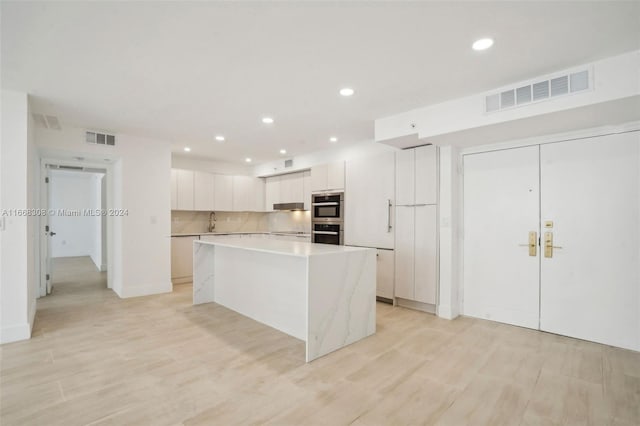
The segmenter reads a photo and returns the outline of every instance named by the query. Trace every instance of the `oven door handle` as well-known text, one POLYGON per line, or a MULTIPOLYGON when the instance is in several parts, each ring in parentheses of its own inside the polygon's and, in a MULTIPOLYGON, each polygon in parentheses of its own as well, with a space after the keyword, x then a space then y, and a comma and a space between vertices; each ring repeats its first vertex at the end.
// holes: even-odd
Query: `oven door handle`
POLYGON ((313 206, 337 206, 340 204, 337 202, 324 202, 320 203, 312 203, 313 206))
POLYGON ((339 232, 331 231, 312 231, 313 234, 326 235, 335 235, 335 236, 339 235, 339 232))

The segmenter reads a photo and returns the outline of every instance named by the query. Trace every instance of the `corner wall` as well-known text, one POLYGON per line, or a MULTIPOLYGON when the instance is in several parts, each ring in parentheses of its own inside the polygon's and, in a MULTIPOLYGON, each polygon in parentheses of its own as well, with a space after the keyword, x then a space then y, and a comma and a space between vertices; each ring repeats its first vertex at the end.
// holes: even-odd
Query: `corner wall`
POLYGON ((35 314, 36 303, 38 268, 36 260, 39 247, 37 237, 37 217, 17 214, 16 210, 24 212, 35 207, 37 191, 29 190, 38 177, 38 161, 32 132, 33 126, 29 111, 29 100, 27 94, 3 90, 1 96, 1 108, 0 179, 0 343, 6 343, 30 338, 35 314))
POLYGON ((68 127, 63 124, 63 130, 59 131, 37 128, 36 141, 44 157, 70 159, 74 156, 83 156, 89 162, 111 164, 107 178, 108 208, 124 214, 107 216, 108 239, 109 279, 112 289, 122 298, 162 293, 172 291, 170 272, 170 235, 171 231, 170 194, 171 151, 169 142, 116 133, 116 147, 88 144, 84 142, 84 129, 68 127))

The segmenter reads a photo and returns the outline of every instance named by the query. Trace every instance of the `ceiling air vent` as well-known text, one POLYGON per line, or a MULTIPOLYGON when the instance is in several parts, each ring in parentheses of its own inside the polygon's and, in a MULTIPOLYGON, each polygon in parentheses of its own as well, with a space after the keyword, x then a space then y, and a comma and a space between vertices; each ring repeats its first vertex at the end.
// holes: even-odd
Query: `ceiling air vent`
POLYGON ((284 165, 285 168, 289 168, 293 166, 293 159, 287 159, 289 160, 285 160, 284 165))
POLYGON ((39 113, 32 113, 32 116, 36 124, 40 127, 48 129, 57 130, 61 130, 61 126, 59 120, 56 116, 51 115, 47 115, 39 113))
POLYGON ((103 133, 96 132, 90 131, 86 131, 85 140, 86 143, 101 145, 115 146, 115 136, 103 133))
POLYGON ((495 93, 490 94, 485 96, 485 112, 488 113, 546 100, 590 89, 593 84, 589 77, 589 69, 562 75, 547 79, 533 81, 529 84, 495 93))

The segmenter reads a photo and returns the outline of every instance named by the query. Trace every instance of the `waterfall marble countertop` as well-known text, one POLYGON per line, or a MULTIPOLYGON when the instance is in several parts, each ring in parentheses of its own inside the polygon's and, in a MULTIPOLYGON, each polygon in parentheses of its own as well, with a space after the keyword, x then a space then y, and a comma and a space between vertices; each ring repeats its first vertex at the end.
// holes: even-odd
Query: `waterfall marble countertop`
POLYGON ((231 236, 214 238, 210 241, 194 240, 193 244, 194 256, 193 305, 214 302, 306 342, 305 349, 307 362, 374 334, 376 329, 376 250, 371 248, 352 247, 267 238, 239 238, 231 236))
POLYGON ((196 241, 194 243, 245 249, 248 250, 305 257, 315 255, 346 253, 372 250, 376 249, 340 245, 322 244, 312 243, 301 241, 291 241, 268 239, 250 238, 246 239, 228 238, 221 237, 213 241, 196 241))

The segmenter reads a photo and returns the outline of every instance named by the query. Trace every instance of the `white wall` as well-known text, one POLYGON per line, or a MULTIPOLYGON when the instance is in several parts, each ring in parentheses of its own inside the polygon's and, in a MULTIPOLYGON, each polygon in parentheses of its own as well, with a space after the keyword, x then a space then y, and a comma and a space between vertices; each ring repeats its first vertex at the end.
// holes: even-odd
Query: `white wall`
POLYGON ((284 160, 280 160, 259 165, 254 168, 253 173, 256 176, 266 176, 286 172, 292 172, 302 169, 307 169, 315 165, 339 161, 346 161, 350 159, 373 155, 379 153, 398 150, 395 148, 371 141, 367 141, 347 146, 340 146, 339 143, 333 148, 293 157, 293 167, 290 169, 284 169, 284 160))
MULTIPOLYGON (((0 216, 0 306, 0 344, 29 338, 35 314, 36 303, 38 268, 36 255, 39 248, 37 236, 37 217, 17 216, 0 216)), ((2 212, 18 209, 26 210, 36 206, 36 192, 29 190, 38 178, 37 153, 34 146, 33 125, 29 111, 29 100, 27 94, 3 90, 1 96, 0 125, 1 129, 0 154, 0 208, 2 212)))
MULTIPOLYGON (((531 76, 532 80, 517 82, 486 92, 424 107, 375 120, 375 140, 381 141, 418 133, 420 138, 430 140, 437 144, 457 144, 456 140, 442 135, 452 134, 471 129, 489 129, 496 125, 509 122, 515 123, 530 136, 541 128, 549 127, 538 134, 555 133, 606 124, 594 122, 599 116, 606 115, 606 111, 597 109, 581 110, 590 106, 608 103, 614 105, 616 100, 623 100, 640 95, 640 50, 557 72, 548 76, 551 77, 589 68, 595 83, 593 90, 589 90, 493 113, 485 113, 485 95, 491 94, 537 81, 539 76, 531 76), (583 111, 575 115, 557 114, 571 110, 583 111), (587 117, 593 122, 586 125, 583 120, 587 117), (526 121, 534 117, 541 117, 542 120, 526 121), (567 127, 573 122, 577 127, 567 127), (412 122, 416 128, 411 127, 412 122)), ((526 136, 518 135, 512 128, 502 129, 501 133, 511 132, 511 139, 526 136)), ((623 107, 616 110, 621 117, 629 112, 623 107)), ((626 115, 621 122, 637 119, 626 115)))
MULTIPOLYGON (((99 270, 102 263, 102 216, 94 216, 81 214, 80 216, 53 215, 50 219, 51 230, 57 233, 51 240, 51 257, 58 257, 89 256, 99 270)), ((102 174, 55 170, 49 172, 50 182, 50 193, 49 208, 56 211, 63 210, 79 211, 88 210, 95 211, 101 209, 101 188, 102 174)))
POLYGON ((84 143, 84 130, 63 125, 63 130, 59 131, 37 128, 36 139, 43 156, 71 159, 77 155, 83 156, 86 161, 108 164, 107 180, 108 208, 125 210, 127 215, 107 217, 109 285, 121 297, 131 297, 172 291, 170 272, 170 182, 171 154, 169 142, 116 133, 116 147, 110 147, 84 143))
POLYGON ((252 175, 252 167, 248 167, 244 165, 240 165, 222 161, 206 160, 193 158, 172 154, 171 164, 172 168, 181 169, 202 171, 209 172, 213 172, 221 174, 234 175, 252 175))

